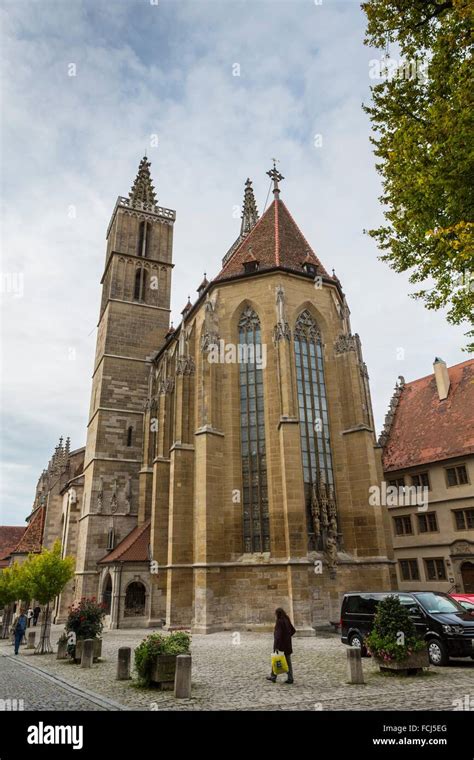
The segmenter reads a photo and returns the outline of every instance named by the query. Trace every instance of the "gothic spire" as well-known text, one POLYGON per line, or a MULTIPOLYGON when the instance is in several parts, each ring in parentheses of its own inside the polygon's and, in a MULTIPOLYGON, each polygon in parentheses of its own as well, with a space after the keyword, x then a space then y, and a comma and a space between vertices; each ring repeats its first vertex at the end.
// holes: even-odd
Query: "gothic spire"
POLYGON ((240 233, 241 237, 246 236, 255 225, 259 217, 251 181, 248 177, 245 183, 244 199, 242 213, 242 220, 240 233))
POLYGON ((157 201, 155 192, 150 173, 150 168, 151 164, 145 155, 140 162, 137 175, 129 194, 130 205, 138 208, 151 209, 155 206, 157 201))

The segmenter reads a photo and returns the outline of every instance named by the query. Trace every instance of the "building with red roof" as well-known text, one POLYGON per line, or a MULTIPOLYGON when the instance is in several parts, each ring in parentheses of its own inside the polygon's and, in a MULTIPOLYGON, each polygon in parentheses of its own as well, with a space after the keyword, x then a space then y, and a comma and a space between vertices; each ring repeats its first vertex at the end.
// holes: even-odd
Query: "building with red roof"
POLYGON ((341 593, 352 587, 389 590, 397 584, 386 510, 367 503, 370 485, 382 479, 381 454, 375 435, 368 376, 359 337, 351 332, 350 313, 340 280, 326 269, 280 197, 282 176, 274 163, 269 173, 273 198, 260 217, 250 179, 245 184, 239 233, 223 257, 221 269, 213 278, 204 276, 194 300, 188 297, 176 329, 169 322, 175 212, 158 204, 147 157, 143 158, 128 197, 118 197, 108 229, 84 468, 84 496, 79 520, 75 596, 98 596, 107 606, 110 627, 166 625, 168 629, 190 627, 196 634, 224 630, 272 630, 277 605, 290 610, 298 633, 312 635, 316 626, 339 618, 341 593))
POLYGON ((380 440, 383 447, 383 468, 388 485, 404 491, 406 497, 418 487, 420 496, 426 495, 422 503, 411 503, 409 498, 400 497, 401 505, 390 508, 392 532, 400 589, 428 589, 474 593, 474 358, 448 368, 442 359, 435 358, 432 374, 407 383, 399 378, 380 440))
POLYGON ((7 567, 10 563, 11 554, 20 541, 26 529, 25 526, 0 526, 0 569, 7 567))

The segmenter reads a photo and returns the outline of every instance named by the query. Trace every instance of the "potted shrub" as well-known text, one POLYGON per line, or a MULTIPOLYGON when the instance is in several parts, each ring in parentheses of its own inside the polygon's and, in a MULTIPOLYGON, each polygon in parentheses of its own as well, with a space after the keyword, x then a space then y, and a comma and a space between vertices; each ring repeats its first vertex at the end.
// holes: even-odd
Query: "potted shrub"
POLYGON ((103 620, 105 616, 105 609, 103 604, 98 603, 94 597, 90 598, 83 598, 69 607, 65 629, 68 640, 68 654, 77 662, 81 662, 83 641, 86 639, 94 639, 94 661, 101 657, 102 651, 102 642, 101 635, 103 628, 103 620))
POLYGON ((411 619, 408 610, 402 605, 397 597, 389 596, 378 605, 374 621, 374 627, 365 641, 366 648, 379 666, 381 672, 388 671, 404 672, 408 674, 414 674, 429 666, 429 660, 426 642, 417 637, 415 625, 411 619))
POLYGON ((141 685, 148 686, 153 683, 163 689, 172 688, 174 684, 176 665, 176 659, 179 654, 188 654, 190 650, 191 638, 186 632, 175 632, 167 635, 162 633, 153 633, 146 637, 135 650, 135 668, 138 674, 141 685))

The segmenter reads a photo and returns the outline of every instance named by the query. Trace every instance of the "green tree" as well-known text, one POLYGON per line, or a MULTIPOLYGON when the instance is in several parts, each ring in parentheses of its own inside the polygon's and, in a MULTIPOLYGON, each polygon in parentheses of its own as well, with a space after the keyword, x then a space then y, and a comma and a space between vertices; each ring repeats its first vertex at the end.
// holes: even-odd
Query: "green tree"
POLYGON ((41 604, 46 606, 42 622, 40 640, 35 651, 36 655, 53 652, 50 640, 50 604, 61 592, 67 583, 74 575, 75 561, 73 557, 61 558, 61 545, 58 539, 51 550, 43 548, 41 554, 30 554, 27 561, 23 566, 26 577, 26 582, 30 593, 30 597, 36 600, 41 604))
POLYGON ((27 584, 26 575, 24 571, 24 566, 15 561, 11 566, 3 569, 0 573, 0 608, 3 608, 1 639, 8 638, 12 618, 14 602, 20 600, 25 601, 29 599, 29 590, 27 584))
MULTIPOLYGON (((382 177, 385 225, 369 231, 383 253, 380 258, 398 272, 410 271, 410 282, 423 286, 412 295, 423 300, 428 309, 448 308, 447 318, 450 323, 468 325, 467 337, 474 337, 474 168, 472 135, 474 131, 472 45, 473 4, 466 0, 369 0, 361 4, 368 21, 365 44, 383 49, 394 44, 393 57, 382 63, 383 70, 374 73, 382 79, 372 87, 372 105, 363 107, 372 121, 377 170, 382 177)), ((474 345, 472 341, 466 348, 472 350, 474 345)))

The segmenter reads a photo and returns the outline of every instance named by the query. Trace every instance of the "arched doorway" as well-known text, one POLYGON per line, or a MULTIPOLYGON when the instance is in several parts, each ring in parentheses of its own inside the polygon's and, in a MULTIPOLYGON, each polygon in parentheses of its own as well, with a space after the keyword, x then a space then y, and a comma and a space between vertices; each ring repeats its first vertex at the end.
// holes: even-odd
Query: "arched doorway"
POLYGON ((105 612, 106 615, 110 615, 111 610, 112 588, 112 582, 111 577, 109 574, 103 588, 102 598, 102 602, 104 606, 105 612))
POLYGON ((144 584, 138 581, 136 581, 129 584, 126 591, 124 617, 145 616, 145 608, 146 590, 144 584))
POLYGON ((474 593, 474 563, 469 561, 463 563, 461 567, 461 573, 463 589, 463 593, 474 593))

